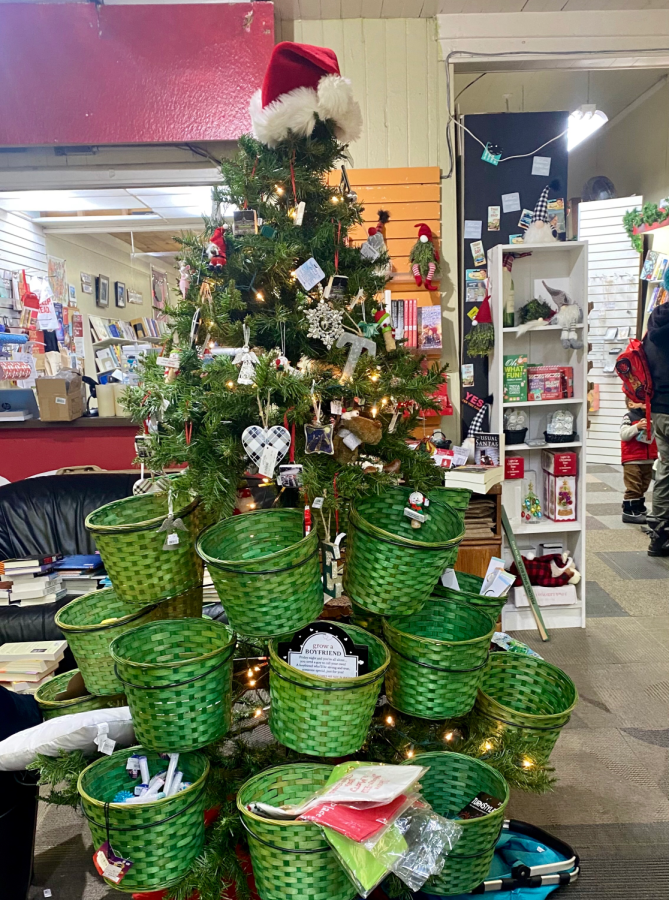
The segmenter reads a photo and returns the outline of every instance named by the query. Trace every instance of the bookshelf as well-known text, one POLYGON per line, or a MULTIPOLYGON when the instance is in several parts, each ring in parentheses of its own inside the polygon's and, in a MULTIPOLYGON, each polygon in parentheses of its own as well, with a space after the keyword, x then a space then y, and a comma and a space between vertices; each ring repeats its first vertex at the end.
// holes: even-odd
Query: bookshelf
POLYGON ((88 322, 96 374, 105 374, 117 368, 123 369, 124 365, 122 347, 133 346, 161 345, 165 339, 161 334, 161 323, 155 319, 143 318, 128 321, 89 315, 88 322), (138 331, 143 331, 145 336, 138 336, 138 331))
MULTIPOLYGON (((563 443, 548 443, 538 448, 525 443, 505 446, 505 456, 523 456, 526 471, 532 470, 537 474, 538 492, 542 498, 543 480, 541 453, 543 449, 570 450, 577 453, 578 469, 576 486, 577 520, 573 522, 555 522, 544 516, 539 524, 525 524, 515 512, 521 480, 504 481, 503 498, 521 554, 545 540, 560 540, 582 575, 581 582, 576 586, 577 602, 567 606, 543 606, 542 612, 547 628, 586 627, 585 570, 586 460, 587 428, 587 324, 579 325, 577 332, 585 347, 578 350, 562 348, 558 326, 546 326, 518 335, 517 327, 501 328, 508 277, 504 279, 503 258, 506 253, 531 254, 514 258, 512 272, 516 318, 518 309, 536 295, 535 282, 543 280, 562 286, 587 316, 588 278, 587 242, 562 242, 547 245, 498 245, 490 250, 488 262, 491 290, 492 315, 495 326, 495 346, 490 362, 490 387, 493 398, 491 413, 491 431, 502 433, 504 412, 510 408, 522 408, 528 415, 527 440, 543 438, 548 414, 560 408, 570 408, 575 418, 576 440, 563 443), (572 366, 574 397, 555 400, 503 402, 503 357, 511 354, 525 354, 530 364, 572 366)), ((505 631, 532 630, 536 628, 531 611, 526 607, 516 608, 511 600, 502 610, 502 626, 505 631)), ((511 558, 506 541, 502 551, 505 558, 511 558)))

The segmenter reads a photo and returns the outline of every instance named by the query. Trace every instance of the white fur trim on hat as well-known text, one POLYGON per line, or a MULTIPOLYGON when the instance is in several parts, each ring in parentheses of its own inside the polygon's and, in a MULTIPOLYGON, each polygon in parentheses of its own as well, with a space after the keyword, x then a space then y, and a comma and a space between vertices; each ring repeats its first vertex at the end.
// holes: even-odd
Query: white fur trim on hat
POLYGON ((354 100, 350 81, 337 75, 328 75, 320 79, 317 92, 311 88, 301 87, 282 95, 263 109, 260 89, 252 96, 250 104, 250 112, 255 138, 272 148, 287 138, 289 131, 301 137, 311 134, 316 124, 316 117, 334 122, 334 134, 341 143, 348 143, 358 138, 362 129, 362 115, 358 103, 354 100))

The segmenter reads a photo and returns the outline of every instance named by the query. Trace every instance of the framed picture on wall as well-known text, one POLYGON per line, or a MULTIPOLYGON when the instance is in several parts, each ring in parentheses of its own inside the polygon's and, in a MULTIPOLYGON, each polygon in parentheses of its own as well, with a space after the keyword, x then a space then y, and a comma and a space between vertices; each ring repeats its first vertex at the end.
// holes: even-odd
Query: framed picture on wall
POLYGON ((115 302, 117 307, 126 307, 126 291, 125 284, 119 281, 115 281, 115 302))
POLYGON ((127 297, 127 301, 128 303, 141 305, 143 301, 143 296, 141 292, 131 290, 126 291, 127 297))
POLYGON ((108 276, 100 275, 96 278, 96 305, 100 307, 109 307, 109 295, 110 281, 108 276))

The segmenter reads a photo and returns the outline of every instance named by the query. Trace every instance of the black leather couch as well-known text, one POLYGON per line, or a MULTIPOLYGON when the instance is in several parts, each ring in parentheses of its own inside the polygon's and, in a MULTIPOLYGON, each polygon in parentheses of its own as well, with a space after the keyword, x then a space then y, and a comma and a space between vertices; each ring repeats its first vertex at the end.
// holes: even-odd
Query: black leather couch
MULTIPOLYGON (((60 475, 32 478, 0 487, 0 560, 58 553, 66 555, 95 553, 95 543, 83 524, 88 514, 106 503, 131 495, 133 485, 138 476, 133 474, 96 473, 81 475, 60 475)), ((0 607, 0 642, 36 640, 56 640, 62 637, 54 622, 55 611, 69 601, 65 598, 54 604, 31 607, 0 607)))

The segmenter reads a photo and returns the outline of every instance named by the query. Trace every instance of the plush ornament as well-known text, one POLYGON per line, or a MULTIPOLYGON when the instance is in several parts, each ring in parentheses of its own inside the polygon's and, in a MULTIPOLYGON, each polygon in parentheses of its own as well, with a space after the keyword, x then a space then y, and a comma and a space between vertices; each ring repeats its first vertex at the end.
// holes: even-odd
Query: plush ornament
POLYGON ((548 209, 547 208, 549 191, 558 191, 561 183, 557 180, 552 180, 550 184, 545 186, 540 195, 533 212, 531 223, 525 232, 523 243, 534 244, 552 243, 558 241, 557 234, 552 229, 549 223, 548 209))
POLYGON ((432 286, 432 280, 439 272, 438 264, 440 260, 440 256, 433 242, 433 235, 429 226, 423 222, 414 226, 419 229, 418 240, 412 249, 409 258, 412 265, 412 271, 417 287, 424 283, 428 290, 438 290, 437 286, 432 286))
POLYGON ((215 230, 206 249, 209 260, 209 267, 212 271, 220 273, 227 263, 225 236, 225 227, 218 227, 215 230))
POLYGON ((562 330, 560 335, 561 343, 565 349, 580 349, 584 346, 583 341, 579 340, 574 326, 582 322, 583 316, 581 308, 562 290, 552 288, 543 280, 543 285, 559 308, 551 322, 560 326, 562 330))
POLYGON ((471 357, 486 356, 494 349, 494 328, 492 322, 490 303, 490 298, 487 293, 472 321, 472 327, 464 339, 466 352, 471 357))
POLYGON ((374 315, 375 321, 380 329, 383 336, 387 353, 396 350, 396 345, 392 331, 392 324, 391 317, 385 309, 377 309, 374 315))
MULTIPOLYGON (((365 243, 360 248, 361 255, 368 260, 375 261, 382 255, 388 254, 387 247, 385 241, 385 226, 389 220, 390 216, 388 212, 384 210, 379 210, 378 215, 379 219, 376 226, 368 228, 368 237, 365 243)), ((374 267, 374 274, 386 278, 390 277, 392 270, 392 264, 389 258, 387 263, 374 267)))
POLYGON ((299 137, 310 136, 318 120, 329 123, 335 137, 344 145, 359 138, 362 128, 362 115, 359 105, 354 99, 350 81, 341 77, 337 57, 331 49, 290 42, 281 42, 274 47, 264 78, 262 88, 253 95, 250 104, 250 114, 255 137, 262 143, 274 148, 292 133, 299 137))
POLYGON ((376 445, 382 439, 383 430, 381 421, 377 419, 372 419, 359 415, 354 415, 344 414, 342 417, 342 427, 346 428, 362 442, 371 445, 376 445))
POLYGON ((184 262, 180 263, 180 271, 179 288, 184 299, 185 299, 192 279, 191 266, 184 262))
MULTIPOLYGON (((531 584, 535 586, 548 587, 559 587, 569 584, 578 584, 581 579, 581 575, 576 568, 573 560, 566 552, 562 554, 551 554, 537 557, 530 555, 522 557, 531 584)), ((519 587, 523 585, 515 563, 508 568, 510 573, 517 576, 513 586, 519 587)))
POLYGON ((233 515, 237 515, 252 511, 256 508, 256 504, 254 500, 252 490, 248 487, 238 489, 236 496, 236 501, 233 515))

